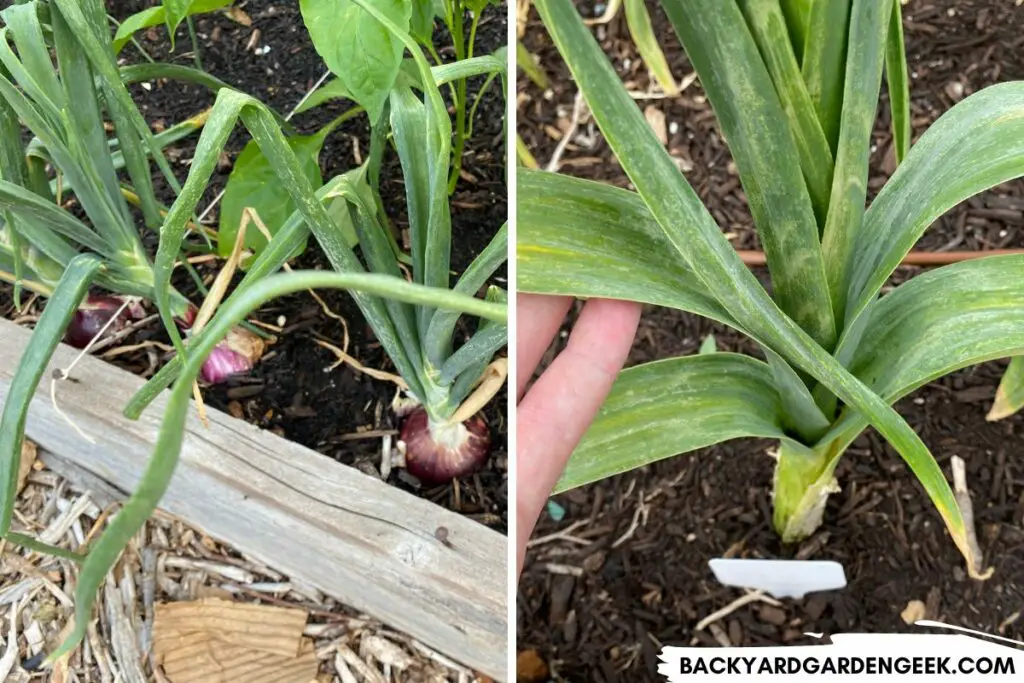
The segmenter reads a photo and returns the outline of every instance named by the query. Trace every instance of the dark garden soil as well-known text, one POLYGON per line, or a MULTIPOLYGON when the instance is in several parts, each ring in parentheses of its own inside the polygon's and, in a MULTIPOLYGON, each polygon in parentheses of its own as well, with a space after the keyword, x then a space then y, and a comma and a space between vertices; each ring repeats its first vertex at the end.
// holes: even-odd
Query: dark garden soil
MULTIPOLYGON (((360 373, 346 365, 327 371, 337 357, 315 342, 319 339, 341 347, 344 334, 342 324, 326 314, 308 293, 276 299, 253 316, 255 320, 283 327, 265 357, 249 375, 203 391, 206 403, 379 477, 382 434, 397 433, 398 424, 390 409, 396 386, 360 373)), ((327 71, 305 31, 296 1, 242 0, 232 18, 221 12, 195 17, 204 69, 236 88, 260 99, 285 117, 327 71)), ((452 268, 457 276, 489 241, 506 218, 505 150, 503 135, 504 97, 496 80, 481 101, 463 164, 463 176, 451 201, 453 228, 452 268)), ((503 390, 485 411, 494 446, 490 459, 479 473, 450 485, 426 489, 402 470, 393 470, 389 482, 504 532, 507 518, 506 394, 503 390)), ((213 103, 212 94, 196 85, 160 81, 131 89, 150 125, 158 130, 203 111, 213 103)), ((351 341, 347 352, 366 367, 394 372, 394 368, 348 295, 341 291, 324 291, 320 294, 333 312, 347 320, 351 341)), ((319 159, 324 181, 360 164, 369 148, 369 128, 364 115, 345 123, 329 137, 319 159)), ((164 27, 137 34, 138 42, 156 60, 194 66, 187 29, 182 24, 172 53, 164 27)), ((397 231, 408 226, 401 169, 396 155, 389 152, 381 173, 383 200, 397 231)), ((478 28, 476 54, 487 54, 507 42, 505 7, 490 7, 478 28)), ((237 155, 250 137, 239 125, 198 209, 207 207, 223 188, 237 155)), ((351 102, 337 100, 291 120, 300 133, 311 133, 352 106, 351 102)), ((179 180, 185 180, 197 135, 166 151, 179 180)), ((331 268, 312 238, 307 252, 291 264, 296 268, 331 268)), ((114 362, 145 377, 155 370, 146 354, 121 356, 114 362)), ((132 0, 110 4, 114 16, 122 18, 153 4, 145 0, 132 0)), ((135 334, 131 342, 166 339, 157 324, 135 334)), ((130 44, 121 55, 129 62, 142 62, 142 55, 130 44)), ((196 288, 180 272, 175 281, 185 293, 194 293, 196 288)), ((435 37, 435 45, 451 46, 451 39, 442 28, 435 37)), ((495 275, 495 283, 507 288, 505 268, 495 275)), ((473 79, 469 86, 471 102, 483 79, 473 79)), ((169 205, 174 195, 162 184, 160 196, 169 205)), ((0 288, 0 310, 8 311, 6 291, 0 288)), ((199 270, 210 280, 219 263, 199 270)), ((454 59, 454 50, 449 47, 438 50, 445 59, 454 59)), ((204 222, 216 226, 217 212, 215 208, 204 222)), ((473 330, 462 328, 462 340, 473 330)))
MULTIPOLYGON (((966 578, 961 557, 923 491, 899 456, 872 431, 864 433, 849 451, 837 474, 843 491, 832 496, 821 531, 799 547, 783 547, 770 526, 771 443, 752 440, 735 441, 654 464, 556 497, 566 514, 560 523, 543 514, 535 540, 573 527, 566 538, 544 540, 529 549, 518 601, 518 649, 523 653, 522 681, 546 668, 554 681, 655 681, 656 655, 662 644, 744 645, 809 644, 804 632, 910 631, 899 615, 911 599, 926 603, 928 618, 1024 640, 1024 415, 991 424, 984 420, 1005 363, 996 362, 964 370, 920 390, 896 406, 947 469, 952 454, 965 458, 975 506, 980 544, 995 575, 985 583, 966 578), (781 608, 755 604, 739 609, 707 631, 695 632, 696 623, 741 595, 716 583, 707 566, 708 559, 721 556, 833 559, 844 565, 850 585, 843 591, 784 601, 781 608)), ((916 135, 957 100, 993 82, 1024 78, 1024 9, 1004 1, 917 0, 904 7, 916 135)), ((740 248, 758 248, 739 181, 698 84, 694 82, 679 98, 639 100, 655 122, 664 115, 669 149, 720 224, 740 248)), ((1024 248, 1024 182, 1014 181, 967 202, 937 221, 916 247, 923 250, 1024 248)), ((534 11, 523 39, 551 77, 551 90, 543 92, 519 74, 519 131, 542 167, 548 164, 572 117, 575 88, 534 11)), ((720 349, 757 354, 755 346, 732 331, 679 311, 649 307, 645 312, 629 363, 695 352, 706 335, 714 333, 720 349)), ((560 171, 628 187, 627 180, 594 125, 584 118, 561 158, 560 171)), ((648 92, 648 80, 621 17, 595 30, 631 91, 648 92)), ((887 111, 882 107, 875 137, 871 188, 876 192, 893 167, 887 111)), ((692 72, 662 13, 651 5, 652 17, 677 80, 692 72)), ((582 3, 584 16, 597 16, 604 8, 582 3)))

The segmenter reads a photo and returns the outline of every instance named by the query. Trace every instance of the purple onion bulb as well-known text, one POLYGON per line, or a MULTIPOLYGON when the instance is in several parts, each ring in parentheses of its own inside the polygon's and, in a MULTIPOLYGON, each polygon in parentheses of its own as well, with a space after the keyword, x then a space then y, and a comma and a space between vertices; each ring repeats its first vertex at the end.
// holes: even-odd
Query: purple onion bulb
POLYGON ((421 407, 411 412, 403 423, 400 437, 406 446, 405 465, 408 472, 424 483, 431 485, 447 483, 453 479, 471 474, 479 469, 485 461, 490 449, 490 433, 485 421, 478 415, 458 424, 432 425, 425 410, 421 407))

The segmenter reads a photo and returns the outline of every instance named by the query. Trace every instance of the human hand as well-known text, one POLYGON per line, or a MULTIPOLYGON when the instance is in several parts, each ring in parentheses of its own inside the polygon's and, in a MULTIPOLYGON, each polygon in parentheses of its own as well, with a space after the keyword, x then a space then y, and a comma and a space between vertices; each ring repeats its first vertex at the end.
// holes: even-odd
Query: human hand
POLYGON ((572 452, 596 415, 627 358, 638 326, 641 309, 640 303, 593 298, 586 303, 569 337, 567 345, 524 396, 526 386, 558 331, 572 303, 572 298, 517 293, 517 442, 516 446, 517 488, 517 577, 522 571, 527 542, 551 492, 561 475, 572 452))

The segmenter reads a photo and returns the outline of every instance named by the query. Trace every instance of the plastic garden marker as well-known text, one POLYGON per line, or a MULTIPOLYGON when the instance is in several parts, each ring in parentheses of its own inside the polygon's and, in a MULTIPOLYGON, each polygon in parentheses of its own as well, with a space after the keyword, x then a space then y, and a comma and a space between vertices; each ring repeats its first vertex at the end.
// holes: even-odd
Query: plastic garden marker
POLYGON ((777 598, 802 598, 809 593, 845 588, 847 584, 844 569, 839 563, 832 561, 791 560, 783 559, 757 559, 715 558, 708 563, 717 580, 724 585, 761 591, 777 598))

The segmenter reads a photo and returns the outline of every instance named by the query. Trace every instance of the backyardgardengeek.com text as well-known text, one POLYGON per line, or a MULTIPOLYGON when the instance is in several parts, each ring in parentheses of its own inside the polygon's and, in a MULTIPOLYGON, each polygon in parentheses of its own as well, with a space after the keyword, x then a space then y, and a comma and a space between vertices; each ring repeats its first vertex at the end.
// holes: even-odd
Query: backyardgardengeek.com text
POLYGON ((1012 657, 967 657, 917 656, 913 657, 863 656, 796 657, 778 656, 769 657, 743 656, 684 657, 680 658, 678 672, 685 675, 780 675, 819 674, 857 675, 973 675, 977 674, 1015 676, 1015 663, 1012 657))

